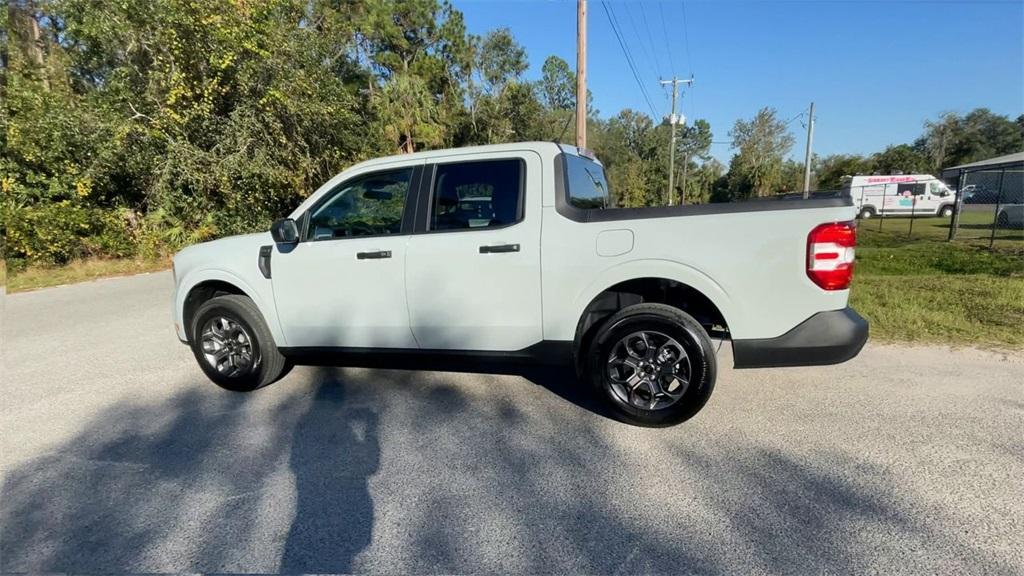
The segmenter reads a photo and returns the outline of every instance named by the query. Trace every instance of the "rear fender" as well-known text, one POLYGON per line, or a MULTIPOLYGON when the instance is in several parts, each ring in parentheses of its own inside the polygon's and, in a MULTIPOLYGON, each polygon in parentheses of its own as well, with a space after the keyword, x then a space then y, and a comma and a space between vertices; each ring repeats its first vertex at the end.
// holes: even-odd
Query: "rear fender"
POLYGON ((645 259, 625 262, 602 271, 574 300, 572 317, 566 319, 567 324, 558 328, 558 336, 552 339, 574 339, 577 324, 587 307, 600 293, 622 282, 643 278, 660 278, 677 282, 690 287, 706 296, 720 311, 730 330, 742 333, 743 329, 742 316, 723 288, 711 278, 702 272, 690 266, 676 261, 664 259, 645 259))

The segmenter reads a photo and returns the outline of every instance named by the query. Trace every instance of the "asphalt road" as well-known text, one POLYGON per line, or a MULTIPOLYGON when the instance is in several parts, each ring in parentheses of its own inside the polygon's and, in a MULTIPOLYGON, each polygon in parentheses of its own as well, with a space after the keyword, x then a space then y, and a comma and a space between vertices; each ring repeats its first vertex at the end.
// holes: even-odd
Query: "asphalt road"
POLYGON ((89 283, 7 296, 3 321, 2 446, 3 487, 0 496, 0 571, 88 572, 673 573, 1024 573, 1024 358, 974 350, 869 345, 855 361, 838 367, 722 372, 711 402, 693 421, 670 429, 650 430, 625 426, 600 415, 557 369, 507 375, 299 368, 272 387, 248 395, 223 392, 208 382, 170 328, 170 274, 163 273, 89 283))

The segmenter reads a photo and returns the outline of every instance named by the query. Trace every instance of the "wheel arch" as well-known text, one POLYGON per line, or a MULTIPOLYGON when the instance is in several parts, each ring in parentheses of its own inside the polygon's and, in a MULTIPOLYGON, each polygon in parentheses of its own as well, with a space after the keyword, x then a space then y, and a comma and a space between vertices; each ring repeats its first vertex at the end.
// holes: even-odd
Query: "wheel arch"
POLYGON ((178 290, 176 306, 176 313, 181 329, 179 336, 184 335, 186 342, 191 338, 190 327, 195 313, 201 304, 211 298, 224 294, 235 294, 247 297, 256 305, 276 342, 283 346, 283 334, 279 327, 271 294, 268 301, 261 293, 239 277, 222 270, 205 270, 192 273, 182 280, 178 290))
POLYGON ((589 297, 577 316, 573 344, 574 359, 577 369, 581 369, 581 361, 597 330, 605 320, 620 310, 630 305, 642 303, 660 303, 678 308, 694 317, 712 336, 727 337, 730 331, 729 319, 734 316, 728 306, 728 300, 723 291, 713 288, 718 286, 692 278, 683 279, 675 275, 639 275, 610 283, 589 297))

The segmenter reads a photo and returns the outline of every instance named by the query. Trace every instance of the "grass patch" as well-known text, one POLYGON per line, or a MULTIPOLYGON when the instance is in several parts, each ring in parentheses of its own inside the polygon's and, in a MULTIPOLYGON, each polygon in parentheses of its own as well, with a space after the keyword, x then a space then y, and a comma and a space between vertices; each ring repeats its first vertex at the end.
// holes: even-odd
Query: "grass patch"
POLYGON ((974 344, 1016 348, 1024 346, 1024 278, 1003 278, 986 275, 934 276, 927 275, 907 276, 890 275, 884 276, 857 275, 851 295, 851 305, 871 322, 871 338, 878 340, 945 343, 950 344, 974 344))
POLYGON ((880 232, 875 221, 862 222, 858 230, 857 266, 850 304, 871 322, 872 339, 955 344, 973 344, 1001 347, 1024 348, 1024 239, 1003 238, 990 250, 987 241, 979 242, 968 239, 951 243, 945 241, 948 228, 948 219, 931 218, 915 221, 912 237, 908 237, 909 219, 888 219, 880 232))
POLYGON ((155 271, 164 270, 170 267, 170 260, 105 259, 77 260, 64 266, 54 267, 31 266, 19 272, 10 274, 6 279, 7 292, 17 292, 71 283, 93 280, 106 277, 119 276, 155 271))

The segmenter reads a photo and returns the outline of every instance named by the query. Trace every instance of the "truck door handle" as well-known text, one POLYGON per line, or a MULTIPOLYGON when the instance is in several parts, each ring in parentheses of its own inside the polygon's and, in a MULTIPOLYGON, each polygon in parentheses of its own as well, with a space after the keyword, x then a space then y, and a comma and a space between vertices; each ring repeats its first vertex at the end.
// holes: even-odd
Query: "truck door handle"
POLYGON ((391 258, 392 254, 390 250, 378 250, 380 251, 358 252, 356 255, 357 259, 361 260, 368 259, 380 259, 391 258))
POLYGON ((516 244, 486 245, 479 247, 479 253, 483 254, 488 253, 499 253, 520 252, 520 246, 517 242, 516 244))

